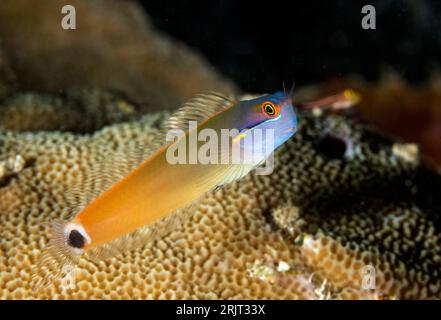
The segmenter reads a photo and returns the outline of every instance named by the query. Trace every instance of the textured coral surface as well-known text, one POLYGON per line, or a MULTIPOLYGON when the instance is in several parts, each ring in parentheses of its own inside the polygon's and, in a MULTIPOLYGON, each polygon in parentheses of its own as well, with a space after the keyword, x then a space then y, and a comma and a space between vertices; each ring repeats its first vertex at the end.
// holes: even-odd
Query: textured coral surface
POLYGON ((139 121, 105 128, 92 135, 80 135, 53 133, 21 134, 9 133, 2 136, 2 155, 6 159, 20 155, 26 162, 21 171, 11 176, 3 177, 1 192, 1 247, 1 298, 56 297, 83 298, 253 298, 286 297, 295 297, 298 293, 296 280, 281 281, 276 292, 270 283, 248 275, 251 264, 266 256, 287 261, 292 259, 289 241, 285 241, 279 232, 272 230, 262 214, 264 209, 258 207, 258 191, 249 184, 237 184, 224 191, 208 197, 193 218, 182 229, 159 241, 148 245, 145 249, 105 263, 95 264, 84 261, 78 273, 77 288, 63 293, 59 286, 52 287, 46 292, 35 293, 31 288, 31 268, 48 238, 50 230, 44 222, 59 216, 61 210, 66 203, 63 189, 80 183, 87 173, 88 165, 98 158, 103 145, 111 145, 117 150, 136 140, 147 142, 153 130, 149 128, 157 117, 149 116, 139 121))
POLYGON ((82 260, 76 275, 76 286, 70 289, 58 282, 48 288, 38 291, 32 290, 31 269, 50 235, 49 220, 59 217, 67 202, 65 191, 75 185, 81 184, 93 164, 108 147, 116 151, 127 150, 136 141, 148 143, 164 118, 163 114, 149 115, 137 120, 109 126, 90 134, 52 132, 20 133, 5 130, 0 137, 2 165, 0 200, 1 226, 0 285, 2 298, 247 298, 407 298, 440 297, 440 240, 439 235, 440 177, 420 164, 419 156, 411 146, 394 142, 377 134, 368 126, 337 116, 316 116, 301 112, 299 133, 277 152, 275 172, 268 176, 251 175, 207 197, 191 219, 180 229, 140 250, 99 263, 82 260), (374 290, 362 290, 364 266, 374 266, 376 274, 374 290))

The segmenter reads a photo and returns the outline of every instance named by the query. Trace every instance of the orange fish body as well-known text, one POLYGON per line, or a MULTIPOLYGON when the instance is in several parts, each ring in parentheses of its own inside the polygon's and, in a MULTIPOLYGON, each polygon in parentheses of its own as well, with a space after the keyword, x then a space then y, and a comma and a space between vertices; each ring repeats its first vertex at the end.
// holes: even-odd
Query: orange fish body
POLYGON ((76 264, 79 256, 86 252, 92 255, 106 246, 130 249, 132 244, 152 239, 146 231, 145 237, 136 238, 141 229, 152 229, 156 222, 163 221, 168 217, 173 217, 183 212, 208 192, 243 177, 295 133, 297 120, 290 98, 281 92, 246 101, 234 101, 217 94, 201 95, 187 103, 170 118, 166 125, 166 129, 181 129, 182 133, 150 155, 120 180, 115 182, 79 211, 73 219, 66 223, 54 223, 54 235, 44 251, 39 265, 41 269, 61 269, 65 263, 76 264), (259 149, 257 160, 246 163, 231 163, 231 155, 227 155, 227 164, 220 161, 226 150, 219 140, 215 149, 210 149, 210 155, 217 155, 219 162, 209 164, 197 162, 193 163, 190 159, 193 151, 197 153, 206 141, 196 138, 195 144, 193 137, 200 131, 207 129, 216 136, 222 136, 224 130, 238 129, 231 137, 227 147, 229 153, 236 146, 248 153, 254 148, 243 143, 254 131, 269 129, 275 131, 274 144, 264 151, 259 149), (171 148, 180 146, 183 142, 186 147, 184 154, 189 163, 172 163, 169 157, 171 148), (192 128, 187 120, 196 120, 197 126, 192 128))
POLYGON ((166 157, 166 149, 162 148, 154 155, 101 195, 74 218, 72 223, 81 224, 92 241, 84 246, 85 250, 107 242, 135 230, 141 226, 151 224, 168 214, 190 203, 215 187, 217 182, 209 178, 211 173, 215 170, 212 166, 196 164, 181 165, 168 163, 166 157))

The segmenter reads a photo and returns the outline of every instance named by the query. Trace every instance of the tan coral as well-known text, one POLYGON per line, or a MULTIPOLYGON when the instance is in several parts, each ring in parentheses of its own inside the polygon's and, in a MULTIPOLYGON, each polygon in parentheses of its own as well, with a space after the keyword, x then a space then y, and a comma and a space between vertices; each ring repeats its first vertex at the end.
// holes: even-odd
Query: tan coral
MULTIPOLYGON (((2 40, 2 46, 0 54, 0 76, 4 75, 8 84, 21 88, 56 93, 63 90, 79 88, 94 88, 118 90, 149 112, 173 108, 200 91, 216 90, 226 92, 237 92, 236 86, 213 71, 213 67, 208 64, 203 57, 158 31, 152 24, 142 8, 136 1, 102 0, 71 0, 68 4, 76 7, 76 30, 64 30, 61 25, 62 15, 61 11, 66 2, 59 0, 29 2, 25 0, 3 0, 0 4, 0 36, 2 40), (1 61, 4 55, 6 62, 1 61)), ((0 85, 0 97, 2 92, 0 85)))
POLYGON ((248 276, 248 266, 267 255, 275 261, 293 261, 291 244, 282 237, 281 233, 269 228, 257 203, 257 194, 249 184, 236 184, 207 198, 202 206, 184 227, 159 241, 148 245, 145 249, 105 263, 94 264, 83 260, 76 276, 76 289, 63 290, 59 284, 36 294, 30 289, 31 269, 50 234, 49 226, 46 222, 58 217, 66 203, 63 193, 64 188, 77 184, 87 172, 88 164, 97 158, 102 144, 113 145, 115 149, 122 148, 130 141, 148 141, 154 129, 148 128, 152 123, 157 126, 159 117, 146 117, 141 121, 107 127, 91 136, 82 136, 65 133, 9 134, 2 136, 3 148, 2 156, 20 154, 26 159, 34 159, 33 163, 0 190, 1 234, 1 297, 6 299, 21 298, 227 298, 291 298, 308 297, 299 288, 306 285, 304 277, 297 281, 298 276, 280 276, 274 283, 248 276))
MULTIPOLYGON (((440 232, 437 223, 441 211, 440 200, 441 176, 426 169, 416 153, 410 162, 406 157, 397 157, 393 141, 376 133, 366 126, 334 116, 310 117, 303 114, 303 126, 288 147, 289 152, 281 153, 279 157, 279 170, 275 171, 277 181, 284 186, 283 193, 272 191, 275 198, 287 197, 288 202, 272 212, 275 223, 287 233, 295 244, 306 269, 331 285, 332 298, 388 299, 393 298, 441 298, 441 282, 440 277, 441 263, 440 232), (375 290, 361 290, 365 277, 370 265, 375 269, 375 290), (342 145, 353 150, 353 158, 347 158, 344 150, 340 150, 342 145)), ((273 189, 278 185, 270 184, 273 189)))
POLYGON ((35 131, 39 130, 50 131, 57 131, 92 132, 106 125, 113 123, 125 121, 139 117, 139 112, 133 103, 129 103, 119 94, 97 90, 90 89, 86 90, 67 90, 62 93, 52 95, 48 94, 39 94, 28 92, 15 92, 5 96, 2 101, 1 107, 0 128, 4 130, 25 131, 35 131))
POLYGON ((440 297, 440 237, 434 221, 439 213, 439 176, 424 169, 419 161, 408 162, 394 156, 390 142, 378 135, 368 127, 338 116, 313 116, 300 112, 299 132, 277 154, 275 172, 269 176, 251 175, 207 197, 195 214, 182 228, 138 251, 96 264, 83 259, 75 276, 75 288, 69 288, 64 281, 37 293, 32 290, 31 269, 50 235, 49 221, 60 217, 67 202, 64 191, 81 183, 91 166, 99 160, 106 146, 116 151, 123 151, 135 142, 148 143, 164 118, 164 114, 146 116, 138 120, 106 127, 93 134, 78 134, 54 132, 22 133, 7 131, 0 134, 1 160, 13 159, 19 154, 25 161, 26 168, 2 181, 0 192, 0 278, 1 298, 87 298, 108 299, 149 298, 228 298, 321 299, 344 298, 407 298, 440 297), (363 293, 358 290, 359 275, 354 276, 354 266, 363 260, 366 254, 378 269, 378 292, 363 293), (346 158, 341 145, 353 147, 352 157, 346 158), (314 244, 326 259, 310 250, 314 244))

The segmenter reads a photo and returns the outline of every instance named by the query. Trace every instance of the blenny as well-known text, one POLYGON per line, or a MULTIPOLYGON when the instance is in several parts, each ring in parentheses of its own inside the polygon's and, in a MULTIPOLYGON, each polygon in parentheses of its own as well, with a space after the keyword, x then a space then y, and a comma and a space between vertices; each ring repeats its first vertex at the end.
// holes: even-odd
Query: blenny
MULTIPOLYGON (((98 163, 95 170, 90 174, 90 179, 108 179, 101 190, 96 190, 96 195, 83 195, 80 187, 70 193, 72 218, 65 222, 53 222, 53 236, 42 254, 39 265, 39 269, 51 270, 51 276, 60 276, 65 265, 75 265, 82 254, 95 259, 102 259, 143 245, 147 242, 170 231, 181 223, 192 211, 205 194, 243 177, 271 155, 274 150, 295 134, 297 123, 296 114, 289 95, 279 92, 249 100, 237 101, 217 93, 202 94, 185 103, 165 124, 161 134, 152 148, 137 148, 134 154, 115 155, 106 161, 127 162, 126 166, 114 165, 121 171, 121 167, 130 168, 125 172, 104 172, 98 163), (252 162, 236 162, 230 161, 214 164, 189 163, 183 164, 170 163, 167 158, 169 149, 183 142, 190 142, 194 130, 209 129, 221 136, 223 130, 227 129, 237 134, 230 135, 230 143, 228 147, 232 149, 236 147, 244 153, 250 153, 250 145, 244 143, 246 137, 260 130, 267 131, 272 130, 273 140, 269 148, 261 148, 252 162), (176 131, 185 132, 172 141, 168 141, 167 134, 176 131), (189 125, 192 121, 197 123, 194 129, 189 125)), ((225 151, 219 147, 216 151, 223 155, 225 151)), ((189 149, 185 152, 189 155, 193 150, 189 149)), ((200 148, 202 143, 197 143, 196 148, 200 148)), ((262 141, 266 136, 258 135, 262 141)), ((106 169, 112 168, 107 163, 106 169)))

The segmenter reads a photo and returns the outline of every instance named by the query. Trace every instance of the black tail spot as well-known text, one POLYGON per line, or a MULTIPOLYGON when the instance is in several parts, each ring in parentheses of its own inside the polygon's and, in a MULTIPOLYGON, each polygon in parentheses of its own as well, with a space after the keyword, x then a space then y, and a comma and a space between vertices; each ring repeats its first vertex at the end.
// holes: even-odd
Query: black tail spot
POLYGON ((69 245, 75 248, 79 248, 79 249, 83 248, 85 244, 85 240, 83 236, 80 232, 76 230, 72 230, 69 235, 68 240, 68 245, 69 245))

